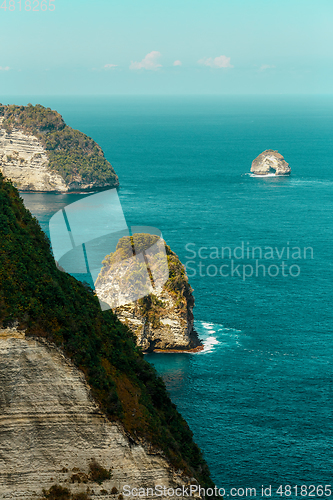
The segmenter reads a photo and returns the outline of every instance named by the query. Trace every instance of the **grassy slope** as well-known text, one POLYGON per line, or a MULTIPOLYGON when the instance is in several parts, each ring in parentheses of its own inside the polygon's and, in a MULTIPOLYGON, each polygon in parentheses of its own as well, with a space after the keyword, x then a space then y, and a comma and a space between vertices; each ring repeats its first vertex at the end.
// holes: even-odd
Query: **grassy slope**
POLYGON ((26 329, 26 335, 44 337, 57 344, 85 374, 94 396, 100 403, 103 410, 111 420, 120 420, 131 436, 145 438, 162 450, 174 466, 182 469, 199 480, 201 485, 212 485, 208 468, 197 445, 193 441, 191 431, 168 396, 163 380, 157 376, 155 369, 145 361, 141 352, 135 343, 132 332, 119 322, 111 310, 102 312, 97 298, 92 291, 69 275, 58 270, 51 253, 49 242, 36 220, 25 207, 16 189, 0 175, 0 326, 6 327, 18 320, 19 328, 26 329))
POLYGON ((0 117, 4 117, 3 126, 8 133, 15 127, 20 129, 24 132, 36 136, 46 149, 49 159, 49 168, 59 173, 68 183, 74 180, 75 175, 79 174, 84 182, 91 183, 91 182, 106 183, 115 186, 119 184, 117 175, 109 162, 105 159, 104 154, 99 145, 85 134, 66 125, 59 113, 39 105, 18 106, 14 105, 4 106, 0 104, 0 117))

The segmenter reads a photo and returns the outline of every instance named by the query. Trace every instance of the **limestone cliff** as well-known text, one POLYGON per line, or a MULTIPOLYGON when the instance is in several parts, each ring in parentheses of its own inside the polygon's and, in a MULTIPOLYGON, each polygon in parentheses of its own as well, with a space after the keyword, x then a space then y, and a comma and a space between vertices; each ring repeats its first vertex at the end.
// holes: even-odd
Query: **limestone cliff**
POLYGON ((119 181, 111 165, 107 162, 101 149, 95 142, 84 134, 67 126, 60 115, 54 111, 38 106, 0 106, 0 170, 6 178, 10 179, 16 187, 22 191, 53 192, 64 192, 87 191, 117 186, 119 181))
MULTIPOLYGON (((18 189, 26 191, 37 191, 41 192, 50 191, 66 192, 70 189, 70 185, 67 185, 65 181, 58 173, 51 171, 48 167, 49 160, 45 149, 35 136, 25 134, 18 129, 14 129, 8 134, 4 128, 0 128, 0 166, 0 170, 6 178, 11 179, 14 184, 18 189)), ((3 121, 0 117, 0 127, 3 121)))
MULTIPOLYGON (((198 350, 202 345, 193 327, 193 315, 194 299, 185 270, 178 257, 165 243, 156 236, 142 233, 138 233, 130 237, 123 237, 119 242, 115 252, 107 256, 104 261, 104 266, 95 284, 97 296, 112 307, 115 293, 119 294, 129 292, 133 281, 138 279, 138 270, 131 256, 132 247, 144 252, 155 245, 159 241, 163 242, 168 268, 169 279, 161 286, 156 283, 151 293, 139 299, 114 308, 114 312, 122 322, 130 327, 135 334, 137 343, 144 351, 198 350)), ((161 256, 154 254, 155 261, 149 265, 161 268, 161 256)), ((152 267, 150 267, 150 273, 157 274, 152 267)))
POLYGON ((57 498, 81 500, 99 496, 121 500, 111 489, 119 490, 125 482, 133 487, 178 484, 182 482, 197 481, 203 486, 214 486, 207 466, 188 426, 171 401, 162 380, 137 347, 131 330, 121 323, 111 310, 102 311, 97 297, 91 289, 64 272, 58 270, 50 250, 50 243, 37 222, 25 208, 15 188, 0 175, 0 444, 0 499, 11 498, 39 499, 43 488, 47 490, 55 484, 81 492, 90 487, 90 494, 81 497, 63 496, 57 498))
POLYGON ((125 485, 148 488, 157 485, 175 488, 189 483, 191 479, 176 472, 162 455, 152 449, 148 442, 130 440, 122 425, 108 420, 94 400, 83 374, 53 345, 43 340, 25 338, 24 333, 12 327, 0 331, 0 499, 19 498, 25 499, 40 498, 43 488, 47 490, 56 484, 68 489, 71 493, 88 492, 91 500, 99 498, 116 499, 119 495, 111 494, 112 488, 121 494, 125 485), (109 472, 101 482, 91 474, 92 461, 105 471, 109 472))
POLYGON ((122 322, 130 327, 136 336, 137 344, 146 352, 173 351, 188 351, 199 350, 203 347, 193 327, 193 321, 192 306, 188 305, 186 308, 180 308, 175 297, 165 287, 164 289, 148 296, 133 303, 118 307, 114 311, 118 317, 122 322))
POLYGON ((251 168, 251 172, 257 175, 265 175, 273 173, 276 175, 289 175, 291 171, 289 164, 285 161, 283 156, 276 151, 268 149, 261 153, 258 157, 253 160, 251 168))

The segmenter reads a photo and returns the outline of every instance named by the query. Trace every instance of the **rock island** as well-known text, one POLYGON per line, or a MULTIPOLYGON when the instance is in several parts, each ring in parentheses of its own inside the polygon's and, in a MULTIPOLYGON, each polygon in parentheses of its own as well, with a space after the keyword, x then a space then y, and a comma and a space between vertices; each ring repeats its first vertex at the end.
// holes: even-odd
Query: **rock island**
MULTIPOLYGON (((203 350, 202 345, 193 326, 193 311, 194 303, 193 290, 189 284, 185 269, 176 254, 165 243, 165 251, 167 258, 169 278, 163 286, 156 286, 153 292, 139 299, 113 309, 117 317, 134 332, 137 344, 146 352, 159 352, 163 351, 174 352, 203 350)), ((115 289, 118 294, 130 293, 133 284, 137 285, 137 267, 131 258, 131 251, 132 246, 144 253, 160 240, 158 236, 142 233, 138 233, 131 236, 127 236, 120 239, 115 252, 105 257, 104 264, 95 284, 97 296, 104 302, 111 304, 114 298, 115 289), (119 262, 123 264, 119 273, 119 262)), ((156 268, 161 264, 157 254, 155 264, 156 268)))
POLYGON ((268 149, 263 152, 257 157, 253 160, 251 168, 251 172, 257 175, 266 175, 270 174, 281 175, 290 175, 291 169, 289 165, 285 160, 283 156, 275 150, 268 149))

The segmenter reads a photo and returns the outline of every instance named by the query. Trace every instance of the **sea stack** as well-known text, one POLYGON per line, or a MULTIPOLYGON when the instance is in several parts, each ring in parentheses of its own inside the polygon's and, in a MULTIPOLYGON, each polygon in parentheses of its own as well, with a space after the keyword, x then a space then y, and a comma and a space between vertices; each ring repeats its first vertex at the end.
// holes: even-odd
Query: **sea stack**
POLYGON ((145 352, 166 352, 197 351, 203 349, 202 343, 199 339, 195 330, 193 312, 194 303, 193 290, 189 284, 185 269, 178 257, 158 236, 144 233, 136 233, 131 237, 127 236, 120 239, 115 252, 105 257, 102 269, 95 283, 96 293, 100 300, 110 305, 120 321, 129 327, 134 333, 137 344, 145 352), (142 293, 142 297, 137 300, 131 300, 126 295, 131 293, 133 286, 138 289, 139 274, 140 268, 132 258, 132 246, 139 252, 149 251, 159 243, 165 246, 165 253, 160 250, 149 263, 149 272, 156 278, 154 288, 149 294, 142 293), (166 255, 169 279, 159 284, 158 275, 164 264, 162 254, 166 255), (121 304, 122 300, 124 304, 114 308, 115 299, 121 304))
POLYGON ((283 156, 275 150, 268 149, 263 152, 253 160, 251 168, 251 172, 257 175, 266 175, 270 174, 281 175, 290 175, 291 169, 289 165, 285 160, 283 156))

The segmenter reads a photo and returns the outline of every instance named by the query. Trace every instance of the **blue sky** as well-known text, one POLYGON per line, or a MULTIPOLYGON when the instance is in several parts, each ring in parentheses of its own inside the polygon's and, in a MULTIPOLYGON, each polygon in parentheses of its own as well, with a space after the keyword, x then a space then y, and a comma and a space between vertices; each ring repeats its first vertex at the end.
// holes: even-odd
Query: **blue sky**
POLYGON ((0 95, 15 95, 165 94, 332 94, 333 82, 333 0, 139 0, 54 0, 55 11, 24 11, 25 0, 19 12, 19 3, 15 1, 15 11, 9 11, 7 2, 7 10, 0 9, 0 95))

